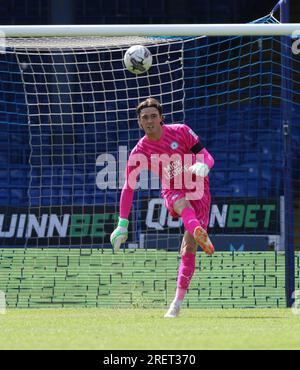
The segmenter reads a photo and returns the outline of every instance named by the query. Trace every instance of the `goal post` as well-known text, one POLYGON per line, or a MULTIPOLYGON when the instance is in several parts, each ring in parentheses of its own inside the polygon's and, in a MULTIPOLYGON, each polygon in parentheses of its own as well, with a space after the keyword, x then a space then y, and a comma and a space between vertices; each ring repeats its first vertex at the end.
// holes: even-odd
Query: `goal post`
MULTIPOLYGON (((282 55, 281 59, 282 69, 282 81, 281 86, 282 90, 281 94, 282 100, 283 121, 284 153, 284 165, 285 169, 284 178, 284 190, 286 202, 285 215, 286 213, 285 224, 285 231, 286 235, 285 242, 285 263, 286 269, 285 273, 286 299, 287 307, 292 307, 295 301, 295 255, 294 236, 293 227, 294 223, 293 206, 293 177, 292 172, 293 162, 291 128, 291 115, 290 111, 291 105, 289 104, 290 98, 290 92, 292 89, 292 82, 293 77, 292 68, 292 62, 289 56, 289 50, 292 45, 288 37, 282 37, 282 55)), ((288 23, 290 18, 289 16, 290 10, 289 1, 281 1, 277 4, 280 6, 280 18, 282 23, 288 23)))
POLYGON ((168 214, 160 198, 158 182, 149 176, 140 179, 131 214, 129 242, 118 255, 112 254, 108 238, 116 223, 125 163, 130 151, 142 135, 137 125, 134 107, 150 95, 162 101, 167 123, 187 123, 198 133, 217 161, 211 176, 213 200, 210 219, 210 232, 217 246, 216 256, 212 257, 199 256, 196 275, 185 303, 191 307, 281 307, 292 304, 291 293, 296 278, 300 288, 299 255, 294 259, 292 213, 298 198, 295 191, 285 192, 297 178, 297 136, 299 132, 300 91, 299 81, 300 59, 287 51, 285 37, 292 41, 300 34, 300 24, 280 24, 272 14, 250 24, 170 25, 0 26, 5 47, 0 55, 0 98, 3 103, 0 113, 0 155, 2 159, 0 187, 0 250, 1 254, 0 289, 6 292, 8 306, 31 307, 41 305, 124 306, 159 307, 167 305, 174 291, 182 224, 168 214), (137 76, 124 69, 123 56, 127 48, 134 44, 146 44, 153 55, 155 63, 147 73, 137 76), (285 140, 287 118, 295 137, 285 140), (288 244, 290 257, 285 261, 284 249, 288 244), (22 279, 15 281, 18 269, 22 279))

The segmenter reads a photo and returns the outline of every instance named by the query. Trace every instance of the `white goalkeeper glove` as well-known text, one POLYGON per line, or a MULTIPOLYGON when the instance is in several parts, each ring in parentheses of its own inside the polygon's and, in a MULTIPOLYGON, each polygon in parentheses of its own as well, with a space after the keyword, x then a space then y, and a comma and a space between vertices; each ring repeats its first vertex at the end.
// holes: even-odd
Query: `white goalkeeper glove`
POLYGON ((129 222, 127 219, 123 219, 119 217, 119 220, 117 228, 114 230, 110 237, 110 241, 113 247, 115 252, 119 251, 121 244, 125 243, 128 237, 128 226, 129 222))
POLYGON ((210 168, 205 164, 201 162, 198 162, 196 163, 190 167, 189 168, 190 171, 197 176, 204 177, 206 177, 208 174, 210 170, 210 168))

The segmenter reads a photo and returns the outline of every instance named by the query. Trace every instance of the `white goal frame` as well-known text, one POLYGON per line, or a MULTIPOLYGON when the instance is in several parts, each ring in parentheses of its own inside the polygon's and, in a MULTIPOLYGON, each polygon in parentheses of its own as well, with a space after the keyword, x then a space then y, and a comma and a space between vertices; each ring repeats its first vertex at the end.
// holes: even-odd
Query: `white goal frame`
POLYGON ((300 23, 272 24, 193 24, 147 25, 48 25, 0 26, 0 32, 6 37, 64 37, 87 36, 109 37, 124 36, 217 36, 300 36, 300 23))

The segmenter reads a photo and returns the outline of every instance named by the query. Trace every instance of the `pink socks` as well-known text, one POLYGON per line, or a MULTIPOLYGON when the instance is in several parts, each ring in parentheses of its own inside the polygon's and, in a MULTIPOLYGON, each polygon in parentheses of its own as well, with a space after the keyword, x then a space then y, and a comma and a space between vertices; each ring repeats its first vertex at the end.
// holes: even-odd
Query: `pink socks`
POLYGON ((194 235, 194 231, 197 226, 200 226, 200 222, 198 221, 196 217, 195 212, 192 208, 187 208, 183 209, 181 216, 186 230, 193 236, 194 235))
POLYGON ((195 254, 191 253, 187 253, 183 255, 182 254, 177 283, 177 287, 175 300, 178 301, 182 301, 184 298, 195 270, 195 258, 196 258, 195 254))
MULTIPOLYGON (((185 253, 181 258, 181 260, 178 277, 177 283, 177 287, 175 299, 176 302, 181 302, 184 298, 195 270, 195 262, 196 256, 192 253, 185 253)), ((200 226, 200 222, 196 219, 195 211, 191 208, 186 207, 182 212, 181 215, 185 228, 193 237, 196 226, 200 226)))

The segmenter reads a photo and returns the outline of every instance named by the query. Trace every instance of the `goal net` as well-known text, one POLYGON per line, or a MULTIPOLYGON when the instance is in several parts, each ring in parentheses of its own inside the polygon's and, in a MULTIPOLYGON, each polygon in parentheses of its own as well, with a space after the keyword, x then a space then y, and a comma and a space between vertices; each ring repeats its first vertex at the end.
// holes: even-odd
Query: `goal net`
MULTIPOLYGON (((209 227, 217 252, 211 259, 199 252, 196 271, 185 304, 191 307, 285 307, 285 248, 287 239, 296 235, 293 216, 299 213, 299 193, 295 190, 299 184, 299 117, 300 113, 299 58, 289 52, 282 65, 284 41, 280 37, 266 36, 204 37, 129 37, 119 38, 89 37, 7 38, 5 51, 0 56, 0 98, 2 102, 0 114, 0 237, 0 290, 6 291, 9 307, 28 307, 54 305, 161 307, 166 306, 174 295, 182 234, 182 221, 169 215, 160 196, 158 179, 146 173, 142 174, 138 183, 130 219, 129 240, 119 254, 112 253, 109 237, 116 225, 126 162, 130 151, 143 135, 137 124, 135 109, 139 102, 151 96, 161 101, 166 123, 186 123, 196 131, 217 162, 210 176, 213 199, 209 227), (123 56, 128 47, 137 44, 147 45, 155 60, 148 73, 136 76, 124 69, 123 56), (283 136, 287 123, 294 134, 283 136), (286 193, 288 182, 295 186, 286 193)), ((256 23, 279 23, 271 14, 256 23)), ((299 255, 296 254, 296 283, 299 287, 299 255)))

